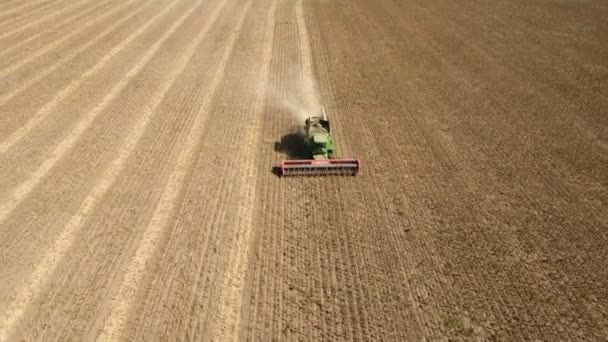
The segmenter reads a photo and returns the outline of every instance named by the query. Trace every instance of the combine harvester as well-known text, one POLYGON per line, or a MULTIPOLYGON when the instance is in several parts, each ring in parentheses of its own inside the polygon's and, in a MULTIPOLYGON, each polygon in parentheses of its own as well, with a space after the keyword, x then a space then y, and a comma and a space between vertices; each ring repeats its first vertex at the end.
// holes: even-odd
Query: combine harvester
POLYGON ((301 176, 306 175, 310 176, 321 175, 355 175, 359 173, 361 168, 361 164, 359 159, 348 159, 334 158, 335 147, 330 132, 330 125, 329 120, 324 108, 322 108, 322 112, 320 116, 310 116, 305 122, 303 142, 306 152, 310 155, 310 159, 283 160, 281 164, 280 172, 282 176, 301 176))

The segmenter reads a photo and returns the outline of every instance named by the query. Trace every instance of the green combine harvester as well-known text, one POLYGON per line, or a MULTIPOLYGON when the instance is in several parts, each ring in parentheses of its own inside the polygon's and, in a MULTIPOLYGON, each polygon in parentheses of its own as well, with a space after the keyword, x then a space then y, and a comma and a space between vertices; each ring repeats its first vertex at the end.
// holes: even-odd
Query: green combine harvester
POLYGON ((330 131, 330 126, 329 119, 323 107, 320 115, 308 117, 305 121, 305 133, 302 142, 306 148, 305 148, 311 159, 285 160, 281 162, 281 175, 285 176, 304 175, 355 175, 359 173, 361 168, 361 164, 359 159, 343 159, 335 158, 334 153, 336 149, 330 131))

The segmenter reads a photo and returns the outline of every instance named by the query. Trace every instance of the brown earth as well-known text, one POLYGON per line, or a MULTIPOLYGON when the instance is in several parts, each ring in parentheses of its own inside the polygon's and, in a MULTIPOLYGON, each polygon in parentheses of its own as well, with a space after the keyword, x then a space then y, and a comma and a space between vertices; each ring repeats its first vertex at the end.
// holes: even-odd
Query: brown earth
POLYGON ((600 0, 483 1, 243 0, 80 0, 0 0, 0 340, 383 340, 608 340, 608 15, 608 5, 600 0), (271 170, 286 156, 273 145, 300 123, 281 103, 294 96, 304 98, 307 80, 317 80, 319 96, 331 116, 334 134, 342 155, 360 157, 364 168, 358 177, 278 178, 271 170))

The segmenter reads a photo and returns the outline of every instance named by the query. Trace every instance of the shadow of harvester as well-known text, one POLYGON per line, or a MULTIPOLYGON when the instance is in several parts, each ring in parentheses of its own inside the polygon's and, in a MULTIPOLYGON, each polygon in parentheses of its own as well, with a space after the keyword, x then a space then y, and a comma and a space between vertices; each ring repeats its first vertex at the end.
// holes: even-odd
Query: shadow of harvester
MULTIPOLYGON (((274 149, 275 151, 286 155, 286 159, 310 159, 310 152, 307 147, 305 141, 305 137, 302 131, 295 131, 284 135, 281 137, 280 141, 274 143, 274 149)), ((280 176, 280 167, 276 166, 271 170, 275 175, 280 176)))

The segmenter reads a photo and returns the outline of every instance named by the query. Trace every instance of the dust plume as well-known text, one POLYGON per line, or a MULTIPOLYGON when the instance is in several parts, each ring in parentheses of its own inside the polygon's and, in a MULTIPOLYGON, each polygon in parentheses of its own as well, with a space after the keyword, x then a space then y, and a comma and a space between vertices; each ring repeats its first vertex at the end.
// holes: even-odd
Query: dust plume
POLYGON ((303 125, 305 120, 310 116, 320 113, 322 106, 320 96, 316 82, 311 76, 303 74, 300 67, 296 68, 294 67, 289 70, 285 78, 280 80, 279 84, 268 84, 267 93, 271 103, 289 114, 295 125, 303 125))

